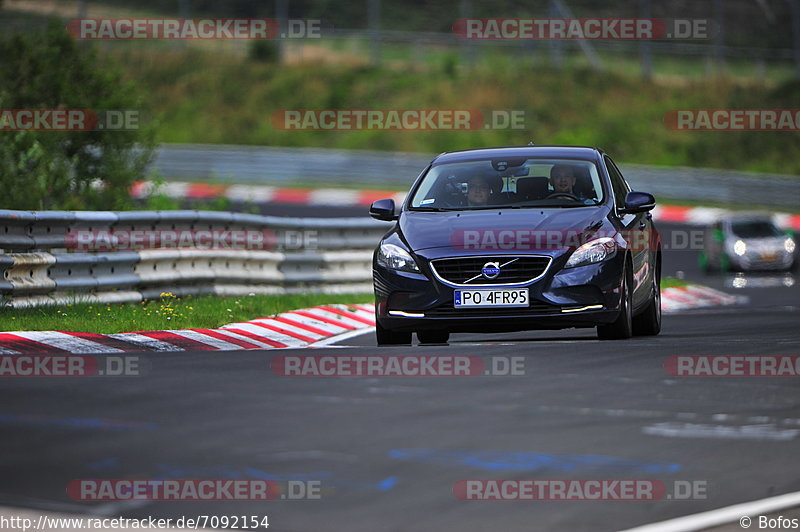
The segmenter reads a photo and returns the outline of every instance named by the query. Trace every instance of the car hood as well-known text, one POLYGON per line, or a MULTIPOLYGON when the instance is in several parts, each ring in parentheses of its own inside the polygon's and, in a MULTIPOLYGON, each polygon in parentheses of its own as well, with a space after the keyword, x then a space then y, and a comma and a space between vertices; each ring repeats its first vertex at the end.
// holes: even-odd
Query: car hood
POLYGON ((447 248, 462 249, 466 231, 474 237, 476 232, 483 236, 487 231, 497 235, 502 231, 512 231, 535 232, 541 234, 556 232, 559 236, 571 233, 579 233, 591 228, 596 229, 614 230, 607 220, 609 209, 604 206, 586 207, 537 209, 533 208, 517 209, 493 209, 489 210, 432 212, 404 211, 400 219, 400 229, 404 238, 413 251, 418 251, 436 248, 447 248))

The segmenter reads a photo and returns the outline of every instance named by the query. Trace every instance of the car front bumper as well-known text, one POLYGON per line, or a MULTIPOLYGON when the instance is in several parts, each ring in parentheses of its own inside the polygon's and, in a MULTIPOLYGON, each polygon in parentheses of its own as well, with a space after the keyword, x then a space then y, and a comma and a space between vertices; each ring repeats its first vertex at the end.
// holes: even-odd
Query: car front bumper
POLYGON ((454 290, 465 288, 451 286, 435 278, 426 260, 421 266, 422 273, 410 273, 387 269, 377 264, 372 265, 376 302, 376 317, 382 327, 396 331, 445 330, 453 332, 504 332, 539 329, 559 329, 575 327, 591 327, 612 322, 618 317, 620 305, 620 288, 624 266, 624 254, 618 253, 614 257, 600 263, 566 269, 562 269, 566 258, 554 258, 545 274, 537 280, 521 285, 473 285, 471 289, 529 288, 530 306, 522 308, 492 307, 470 308, 454 308, 454 290))

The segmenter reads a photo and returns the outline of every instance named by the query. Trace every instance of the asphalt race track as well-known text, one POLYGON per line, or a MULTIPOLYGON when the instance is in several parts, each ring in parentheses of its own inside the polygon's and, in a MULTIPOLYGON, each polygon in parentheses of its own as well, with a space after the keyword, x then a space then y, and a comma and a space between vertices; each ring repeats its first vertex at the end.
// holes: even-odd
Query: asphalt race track
MULTIPOLYGON (((697 271, 696 251, 667 251, 665 255, 664 275, 684 272, 685 277, 748 299, 739 306, 689 311, 664 317, 662 334, 655 338, 600 343, 592 330, 453 336, 448 346, 400 347, 378 350, 371 334, 351 338, 335 346, 302 353, 346 355, 396 354, 479 355, 490 364, 490 357, 524 357, 524 375, 504 376, 401 378, 280 378, 269 369, 272 358, 299 350, 162 354, 146 356, 146 374, 138 377, 52 378, 10 378, 0 381, 0 505, 84 514, 173 517, 204 515, 269 515, 270 531, 446 531, 615 530, 770 496, 800 490, 797 462, 800 437, 800 386, 796 377, 672 377, 662 366, 671 355, 800 355, 800 289, 793 276, 749 276, 745 288, 733 289, 725 277, 706 277, 697 271), (68 482, 83 478, 266 478, 278 481, 320 479, 323 496, 318 500, 277 500, 266 502, 80 502, 66 496, 68 482), (659 479, 672 491, 676 479, 706 487, 705 499, 642 501, 459 501, 452 486, 460 479, 659 479)), ((666 239, 687 227, 660 225, 666 239)))

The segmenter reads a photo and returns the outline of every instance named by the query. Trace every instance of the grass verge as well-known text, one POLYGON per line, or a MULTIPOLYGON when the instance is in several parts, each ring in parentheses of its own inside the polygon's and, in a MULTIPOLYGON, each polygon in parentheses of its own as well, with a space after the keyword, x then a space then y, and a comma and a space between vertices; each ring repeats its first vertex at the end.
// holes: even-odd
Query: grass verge
POLYGON ((0 313, 0 331, 25 331, 58 330, 101 333, 105 334, 151 330, 202 328, 216 328, 228 323, 252 320, 291 310, 327 304, 352 304, 372 302, 372 294, 349 294, 335 295, 315 294, 287 295, 261 295, 225 298, 211 295, 180 298, 169 295, 163 299, 136 303, 104 305, 92 304, 71 304, 66 306, 17 309, 0 313))
POLYGON ((687 286, 694 283, 692 283, 673 277, 666 277, 661 280, 661 285, 662 289, 668 288, 681 287, 687 286))

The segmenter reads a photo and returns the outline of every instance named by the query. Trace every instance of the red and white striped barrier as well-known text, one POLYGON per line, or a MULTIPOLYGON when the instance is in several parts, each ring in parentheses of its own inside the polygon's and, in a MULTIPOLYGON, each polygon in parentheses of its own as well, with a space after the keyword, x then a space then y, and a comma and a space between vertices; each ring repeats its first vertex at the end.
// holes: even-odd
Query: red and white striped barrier
MULTIPOLYGON (((202 183, 170 182, 163 185, 158 189, 159 193, 175 199, 203 199, 224 197, 234 201, 246 201, 256 203, 279 203, 338 206, 367 206, 378 199, 391 198, 400 204, 405 198, 406 192, 371 190, 355 190, 330 188, 308 189, 286 188, 258 185, 217 185, 202 183)), ((658 205, 653 212, 654 219, 658 221, 699 225, 711 223, 730 211, 718 208, 658 205)), ((785 213, 777 213, 773 216, 778 226, 800 230, 800 215, 793 215, 785 213)), ((153 192, 154 184, 148 180, 134 183, 131 192, 132 197, 139 199, 145 198, 153 192)))
MULTIPOLYGON (((316 345, 324 345, 333 341, 366 332, 374 327, 374 305, 369 304, 353 305, 329 305, 291 311, 276 316, 229 324, 217 329, 197 329, 150 331, 110 334, 57 331, 19 331, 0 333, 0 354, 13 354, 60 353, 85 354, 140 352, 200 351, 228 351, 258 349, 303 348, 316 345)), ((685 287, 673 287, 662 290, 662 310, 666 313, 689 309, 738 303, 740 298, 703 286, 690 285, 685 287)))

